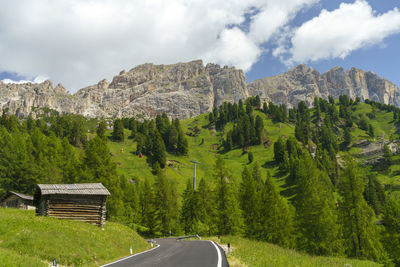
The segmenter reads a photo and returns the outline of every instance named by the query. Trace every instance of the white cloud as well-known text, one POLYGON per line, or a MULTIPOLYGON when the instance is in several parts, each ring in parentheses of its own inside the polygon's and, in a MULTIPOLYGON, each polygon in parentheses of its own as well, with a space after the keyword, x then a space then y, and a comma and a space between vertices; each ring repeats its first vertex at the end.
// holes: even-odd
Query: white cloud
POLYGON ((344 3, 340 4, 339 8, 332 11, 322 10, 319 16, 307 21, 294 31, 293 35, 290 40, 291 46, 290 48, 285 47, 285 43, 280 44, 274 54, 276 56, 286 57, 286 63, 290 65, 294 63, 304 63, 310 61, 316 61, 324 59, 341 58, 347 57, 351 52, 364 47, 381 43, 387 37, 393 34, 400 32, 400 11, 396 8, 383 14, 377 14, 365 0, 358 0, 350 4, 344 3))
POLYGON ((299 10, 314 3, 319 0, 234 0, 230 1, 222 0, 101 0, 62 0, 58 1, 42 0, 33 1, 29 0, 0 1, 0 71, 16 72, 19 76, 34 77, 39 74, 50 77, 54 84, 61 82, 67 88, 73 91, 96 82, 104 78, 110 79, 122 69, 129 69, 139 64, 150 62, 158 64, 169 64, 202 58, 207 62, 232 65, 247 70, 257 61, 263 52, 262 44, 266 42, 294 17, 299 10), (248 33, 240 28, 243 23, 250 25, 248 33), (246 21, 246 15, 255 10, 256 14, 250 17, 250 21, 246 21))
POLYGON ((259 44, 269 41, 272 36, 277 33, 278 30, 282 30, 281 28, 291 21, 300 10, 306 7, 310 6, 319 2, 319 0, 266 0, 264 5, 260 8, 260 12, 253 16, 249 34, 254 41, 259 44))
POLYGON ((16 84, 33 83, 41 83, 47 80, 48 80, 48 78, 44 76, 40 76, 40 75, 31 80, 20 80, 4 79, 0 81, 6 84, 14 83, 16 84))

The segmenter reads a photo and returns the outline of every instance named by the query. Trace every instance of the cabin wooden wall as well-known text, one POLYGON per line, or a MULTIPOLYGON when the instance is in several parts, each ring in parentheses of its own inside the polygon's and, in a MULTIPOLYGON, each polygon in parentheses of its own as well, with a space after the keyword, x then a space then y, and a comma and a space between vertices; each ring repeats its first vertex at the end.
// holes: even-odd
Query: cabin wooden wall
POLYGON ((32 203, 27 203, 30 201, 27 201, 15 195, 11 195, 1 202, 1 206, 4 207, 14 208, 23 209, 32 209, 34 208, 32 203))
POLYGON ((57 218, 88 222, 102 227, 105 223, 106 215, 106 196, 78 195, 45 195, 40 199, 38 208, 37 210, 38 214, 57 218))

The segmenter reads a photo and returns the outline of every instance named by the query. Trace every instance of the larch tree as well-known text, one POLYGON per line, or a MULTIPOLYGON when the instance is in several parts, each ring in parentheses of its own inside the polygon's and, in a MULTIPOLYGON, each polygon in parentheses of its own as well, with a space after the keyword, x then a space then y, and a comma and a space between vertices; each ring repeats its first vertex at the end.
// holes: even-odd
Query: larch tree
POLYGON ((345 248, 348 256, 353 257, 371 259, 377 261, 381 260, 384 256, 383 248, 381 244, 377 227, 375 223, 375 215, 373 210, 368 205, 364 198, 363 193, 365 187, 362 174, 360 169, 352 159, 348 158, 346 162, 346 167, 343 171, 339 181, 339 191, 342 197, 340 205, 341 218, 343 226, 343 231, 345 239, 345 248))

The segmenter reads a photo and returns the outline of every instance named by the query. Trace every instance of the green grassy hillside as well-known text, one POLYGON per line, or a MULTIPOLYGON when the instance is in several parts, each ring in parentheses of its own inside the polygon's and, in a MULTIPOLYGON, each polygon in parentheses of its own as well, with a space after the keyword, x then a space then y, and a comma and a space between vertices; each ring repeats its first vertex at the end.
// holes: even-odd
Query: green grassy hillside
MULTIPOLYGON (((240 174, 245 165, 251 166, 257 162, 264 170, 269 169, 275 177, 280 179, 277 166, 273 163, 273 143, 281 136, 285 137, 294 136, 295 124, 287 123, 275 123, 262 112, 255 111, 256 115, 260 115, 263 119, 265 131, 263 135, 270 140, 270 146, 263 145, 250 146, 248 151, 254 153, 254 162, 249 165, 247 153, 243 153, 241 149, 234 149, 224 154, 221 147, 222 139, 228 130, 232 128, 232 123, 228 123, 222 132, 209 128, 208 113, 193 118, 181 121, 182 128, 187 135, 189 146, 189 152, 187 156, 176 156, 168 153, 167 158, 168 166, 165 170, 166 175, 177 184, 178 192, 182 192, 188 178, 193 178, 193 164, 189 162, 195 158, 201 163, 197 168, 197 175, 198 179, 204 178, 211 181, 216 156, 219 152, 224 158, 232 174, 233 179, 236 183, 240 181, 240 174), (192 134, 197 130, 199 134, 192 134)), ((118 165, 118 171, 129 179, 134 177, 142 182, 145 178, 154 179, 150 166, 146 162, 146 155, 141 158, 135 154, 137 144, 131 139, 125 138, 125 142, 108 142, 109 147, 118 165)), ((375 130, 375 137, 369 137, 367 132, 354 125, 351 134, 353 143, 366 139, 372 142, 378 142, 384 138, 388 140, 394 140, 400 137, 393 119, 393 112, 376 110, 376 117, 369 120, 375 130)), ((390 189, 400 188, 400 157, 394 156, 393 164, 388 171, 378 173, 378 179, 390 189)), ((360 103, 354 108, 353 117, 372 112, 371 104, 360 103)), ((347 151, 340 151, 339 155, 350 153, 361 162, 365 160, 356 155, 363 150, 354 146, 347 151)), ((130 135, 129 131, 125 130, 125 137, 130 135)))
POLYGON ((33 211, 0 208, 0 266, 30 266, 46 266, 55 258, 59 264, 66 266, 98 266, 125 256, 129 255, 129 249, 131 244, 135 253, 148 249, 150 247, 147 242, 131 229, 120 224, 108 222, 103 230, 96 226, 85 223, 57 219, 46 217, 36 217, 33 211))
MULTIPOLYGON (((259 267, 284 267, 288 266, 309 267, 327 267, 325 266, 334 267, 344 266, 361 267, 377 267, 382 265, 374 262, 343 258, 329 257, 313 256, 300 253, 294 250, 281 248, 281 247, 264 242, 259 242, 237 237, 221 237, 221 244, 225 245, 230 242, 233 251, 227 256, 231 267, 242 267, 246 266, 259 267)), ((215 238, 214 241, 218 241, 215 238)))

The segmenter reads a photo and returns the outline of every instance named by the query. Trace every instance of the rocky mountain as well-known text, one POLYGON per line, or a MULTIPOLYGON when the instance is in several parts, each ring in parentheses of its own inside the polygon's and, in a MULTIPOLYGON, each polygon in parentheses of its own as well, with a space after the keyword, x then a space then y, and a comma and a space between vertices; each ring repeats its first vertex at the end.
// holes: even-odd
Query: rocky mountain
POLYGON ((297 104, 302 100, 311 105, 315 96, 327 98, 330 94, 335 98, 342 94, 346 94, 353 98, 359 96, 362 100, 369 99, 387 104, 400 105, 399 89, 392 83, 371 72, 367 72, 354 68, 346 71, 339 67, 333 69, 323 74, 304 65, 300 65, 283 74, 254 81, 247 84, 242 70, 238 70, 233 67, 221 67, 215 64, 209 64, 205 66, 200 59, 192 62, 167 65, 142 64, 128 71, 122 71, 110 82, 105 79, 96 84, 81 89, 72 95, 60 84, 55 87, 49 80, 39 84, 30 83, 20 84, 7 84, 0 82, 0 109, 7 108, 9 113, 25 116, 34 113, 38 107, 54 109, 61 112, 82 114, 89 117, 126 117, 130 116, 145 117, 152 117, 165 111, 170 117, 182 119, 195 116, 212 110, 214 106, 218 106, 225 101, 235 102, 250 96, 259 95, 264 101, 272 101, 277 104, 286 103, 289 107, 297 104))
POLYGON ((311 67, 304 65, 299 65, 282 74, 254 81, 248 84, 249 95, 258 95, 263 99, 267 101, 271 101, 277 104, 286 104, 290 107, 295 106, 301 101, 305 101, 308 105, 312 105, 315 96, 326 98, 330 95, 336 99, 341 95, 345 94, 354 99, 357 95, 362 100, 368 99, 386 104, 400 106, 400 92, 398 87, 389 81, 380 77, 375 73, 354 68, 346 71, 340 67, 336 67, 322 74, 311 67))

